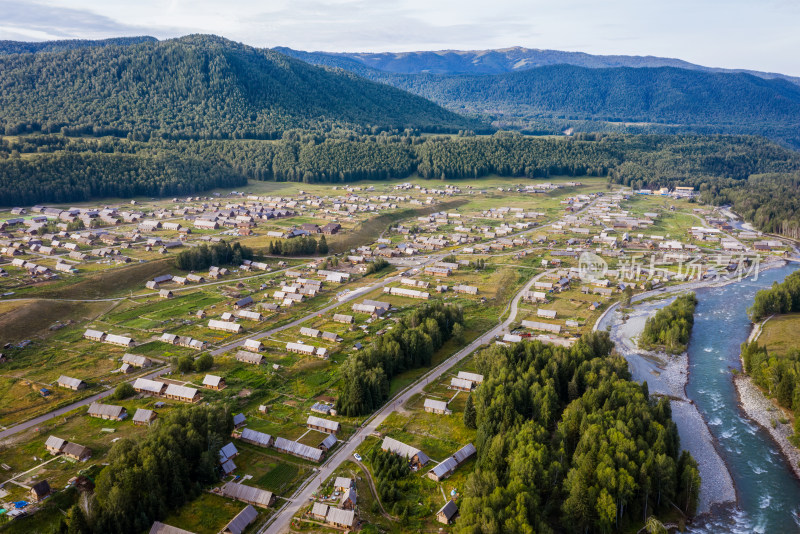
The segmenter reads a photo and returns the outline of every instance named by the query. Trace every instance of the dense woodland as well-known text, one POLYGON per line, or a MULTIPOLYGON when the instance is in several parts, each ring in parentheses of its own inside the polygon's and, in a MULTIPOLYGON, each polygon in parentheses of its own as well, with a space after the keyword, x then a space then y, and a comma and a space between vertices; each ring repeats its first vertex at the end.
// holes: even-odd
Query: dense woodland
POLYGON ((718 133, 763 135, 800 148, 800 88, 795 79, 767 79, 747 73, 709 72, 700 67, 675 60, 662 60, 658 58, 602 57, 551 51, 502 50, 476 56, 463 52, 354 55, 304 52, 281 48, 281 52, 314 64, 342 68, 365 78, 394 86, 434 101, 456 112, 470 114, 504 128, 515 128, 532 133, 558 133, 569 128, 579 131, 612 131, 636 133, 718 133), (555 60, 547 55, 559 54, 561 59, 555 60), (521 63, 510 63, 512 56, 521 63))
MULTIPOLYGON (((767 348, 754 342, 742 344, 742 358, 745 372, 752 378, 755 383, 784 408, 791 411, 795 416, 795 434, 800 436, 800 350, 794 350, 784 357, 777 357, 768 353, 767 348)), ((759 321, 773 315, 800 311, 800 271, 796 271, 787 276, 782 283, 773 283, 772 287, 757 292, 752 306, 748 311, 753 321, 759 321)))
POLYGON ((679 59, 653 56, 595 55, 588 53, 518 47, 484 50, 464 50, 389 52, 307 52, 277 46, 274 50, 311 63, 338 67, 352 70, 359 67, 391 73, 410 74, 426 73, 439 74, 499 74, 526 71, 537 67, 561 65, 596 68, 623 67, 671 67, 708 72, 744 72, 768 79, 781 78, 800 84, 800 78, 781 74, 712 68, 690 63, 679 59))
POLYGON ((389 394, 389 381, 397 374, 409 369, 430 366, 434 353, 452 336, 457 325, 463 325, 463 313, 460 307, 437 303, 417 307, 390 330, 379 336, 369 345, 349 356, 341 368, 340 392, 336 405, 337 411, 346 416, 352 416, 369 414, 385 402, 389 394))
POLYGON ((680 296, 667 306, 657 311, 655 315, 647 320, 638 341, 639 346, 647 350, 661 350, 673 354, 679 354, 685 351, 688 345, 694 321, 694 312, 698 301, 694 293, 689 293, 680 296))
POLYGON ((226 163, 164 154, 149 155, 139 154, 111 154, 58 152, 27 158, 0 158, 0 205, 31 205, 43 202, 63 203, 110 197, 128 198, 136 196, 184 196, 219 187, 238 187, 246 184, 247 178, 226 163))
POLYGON ((175 258, 175 264, 177 268, 186 271, 194 271, 207 269, 211 266, 230 265, 237 266, 241 265, 243 260, 253 260, 253 251, 248 247, 241 245, 238 241, 231 245, 226 241, 221 241, 210 246, 205 244, 182 251, 175 258))
POLYGON ((620 357, 610 355, 613 345, 606 332, 586 335, 570 349, 534 342, 521 342, 508 347, 495 346, 478 354, 476 364, 486 381, 474 394, 477 411, 477 467, 467 482, 455 531, 462 533, 521 533, 634 531, 649 516, 674 511, 673 504, 691 516, 695 509, 701 483, 695 459, 680 450, 677 428, 671 418, 669 399, 649 397, 646 383, 641 386, 631 381, 626 362, 620 357))
POLYGON ((196 35, 158 42, 146 41, 125 46, 113 44, 47 52, 0 55, 0 130, 9 135, 36 131, 74 135, 112 135, 146 139, 152 136, 175 138, 276 139, 288 128, 329 129, 343 126, 368 129, 417 127, 433 131, 451 131, 481 125, 420 97, 364 79, 349 72, 326 70, 272 51, 257 49, 214 36, 196 35))
POLYGON ((774 282, 770 288, 761 290, 756 293, 753 305, 748 311, 753 321, 758 321, 775 314, 782 314, 800 311, 800 271, 796 271, 787 276, 782 283, 774 282))
POLYGON ((217 406, 176 407, 158 419, 142 438, 122 439, 113 446, 106 460, 107 464, 96 479, 96 487, 87 518, 85 511, 70 514, 63 522, 69 523, 63 531, 78 534, 102 533, 137 534, 147 531, 155 520, 163 519, 169 513, 198 496, 205 486, 219 480, 218 453, 233 429, 232 417, 224 408, 217 406))
POLYGON ((320 254, 323 255, 328 253, 328 246, 326 237, 322 234, 318 239, 312 236, 303 236, 288 240, 279 240, 271 241, 266 250, 268 254, 272 255, 291 256, 320 254))
MULTIPOLYGON (((800 349, 796 349, 786 356, 779 357, 769 354, 767 348, 755 342, 741 344, 741 354, 745 371, 762 390, 770 397, 775 399, 780 406, 791 412, 794 416, 794 425, 795 433, 792 437, 796 446, 800 446, 800 442, 797 437, 800 433, 800 349)), ((789 421, 779 421, 784 424, 789 421)))

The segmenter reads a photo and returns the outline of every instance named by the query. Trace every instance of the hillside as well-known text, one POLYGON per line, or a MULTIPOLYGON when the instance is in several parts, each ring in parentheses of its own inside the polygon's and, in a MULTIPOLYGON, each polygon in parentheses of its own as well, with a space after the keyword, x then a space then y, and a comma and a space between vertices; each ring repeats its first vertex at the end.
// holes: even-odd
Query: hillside
POLYGON ((110 134, 146 138, 153 134, 177 138, 277 138, 286 130, 296 128, 329 130, 340 127, 361 129, 414 128, 430 131, 448 131, 482 126, 418 97, 365 80, 351 73, 319 68, 272 51, 256 49, 213 36, 190 36, 158 43, 150 41, 127 45, 86 46, 65 50, 32 54, 0 55, 0 131, 10 134, 38 131, 77 134, 110 134))
POLYGON ((125 46, 137 44, 145 42, 157 42, 156 38, 148 36, 139 36, 137 37, 122 37, 99 40, 84 40, 78 39, 35 42, 22 41, 0 40, 0 55, 24 53, 29 53, 52 52, 70 50, 81 48, 94 47, 99 47, 112 45, 125 46))
MULTIPOLYGON (((435 74, 427 73, 405 74, 381 71, 344 55, 290 52, 304 61, 345 69, 364 77, 400 88, 432 100, 456 112, 469 114, 492 122, 496 127, 555 133, 570 128, 580 131, 626 131, 634 133, 678 133, 682 132, 763 135, 800 148, 800 86, 783 79, 767 79, 744 73, 719 73, 671 67, 623 67, 603 68, 566 65, 551 65, 495 74, 435 74)), ((377 62, 378 67, 389 68, 383 63, 377 62)))
POLYGON ((667 67, 659 68, 613 68, 595 69, 563 65, 558 65, 493 76, 392 75, 393 84, 430 99, 456 107, 462 106, 474 110, 495 108, 506 112, 513 109, 525 113, 535 113, 545 117, 568 114, 574 118, 635 122, 653 122, 698 125, 752 122, 767 123, 790 123, 800 120, 800 87, 782 80, 766 80, 745 74, 714 74, 667 67))
POLYGON ((694 64, 680 59, 651 56, 611 55, 595 55, 582 52, 572 52, 542 49, 532 49, 519 46, 499 49, 479 50, 453 50, 369 53, 351 52, 306 52, 280 47, 274 50, 308 61, 320 64, 338 63, 345 69, 348 62, 391 73, 410 74, 428 73, 433 74, 499 74, 526 70, 542 66, 571 65, 592 68, 627 67, 641 68, 646 67, 670 67, 707 72, 732 73, 747 73, 766 79, 784 79, 800 85, 800 77, 788 76, 783 74, 739 69, 727 69, 710 67, 694 64))

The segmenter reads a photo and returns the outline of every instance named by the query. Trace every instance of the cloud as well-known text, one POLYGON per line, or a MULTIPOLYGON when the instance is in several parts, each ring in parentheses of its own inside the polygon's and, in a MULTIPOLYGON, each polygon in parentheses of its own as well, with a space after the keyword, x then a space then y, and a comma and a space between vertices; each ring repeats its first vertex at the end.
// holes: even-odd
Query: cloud
POLYGON ((126 24, 112 18, 83 9, 47 5, 23 0, 0 0, 0 10, 3 14, 0 24, 0 38, 7 39, 40 40, 85 38, 89 39, 147 34, 153 28, 126 24))
POLYGON ((125 35, 152 35, 162 39, 193 33, 213 33, 257 47, 287 46, 304 50, 346 51, 395 51, 502 48, 520 46, 602 54, 653 55, 678 58, 709 66, 777 71, 799 75, 795 51, 800 45, 800 3, 795 0, 703 0, 663 0, 654 3, 637 0, 558 0, 397 0, 33 0, 0 0, 0 38, 31 40, 75 38, 93 39, 125 35))
POLYGON ((529 39, 533 33, 529 24, 511 20, 502 20, 499 24, 492 21, 461 21, 434 17, 424 10, 415 10, 411 6, 398 4, 390 9, 378 2, 363 0, 354 0, 343 2, 327 2, 318 0, 283 6, 279 9, 272 8, 250 16, 241 30, 247 42, 258 42, 265 46, 289 46, 316 50, 339 51, 346 50, 353 51, 416 50, 428 48, 438 48, 469 47, 478 37, 482 43, 491 40, 501 40, 506 43, 516 41, 520 36, 527 35, 529 39))

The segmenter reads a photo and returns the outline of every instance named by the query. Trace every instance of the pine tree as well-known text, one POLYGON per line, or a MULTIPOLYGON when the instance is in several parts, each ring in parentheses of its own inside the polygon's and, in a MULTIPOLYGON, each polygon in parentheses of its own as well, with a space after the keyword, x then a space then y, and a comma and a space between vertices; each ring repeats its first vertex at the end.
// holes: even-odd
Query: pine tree
POLYGON ((317 245, 317 251, 318 253, 323 255, 327 254, 329 249, 326 238, 324 235, 322 235, 317 245))
POLYGON ((470 394, 467 399, 464 414, 464 423, 467 428, 472 429, 477 429, 477 420, 476 422, 477 415, 472 396, 472 394, 470 394))

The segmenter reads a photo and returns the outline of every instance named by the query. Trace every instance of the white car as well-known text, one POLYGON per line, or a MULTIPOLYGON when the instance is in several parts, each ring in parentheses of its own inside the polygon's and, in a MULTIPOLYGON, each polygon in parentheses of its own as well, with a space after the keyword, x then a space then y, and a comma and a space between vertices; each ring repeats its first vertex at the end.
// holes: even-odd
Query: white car
POLYGON ((354 457, 357 461, 361 462, 362 460, 362 458, 360 454, 358 453, 354 453, 354 457))

